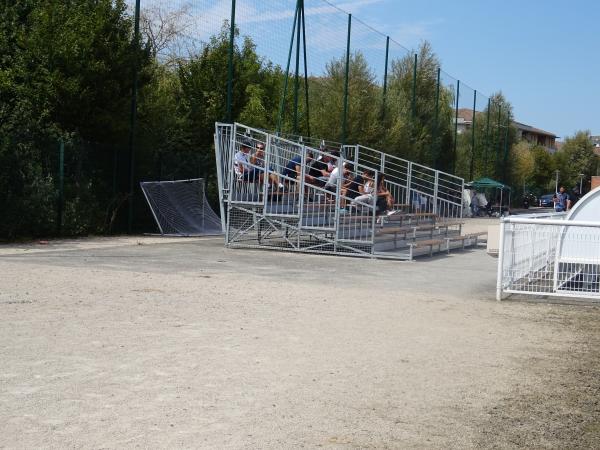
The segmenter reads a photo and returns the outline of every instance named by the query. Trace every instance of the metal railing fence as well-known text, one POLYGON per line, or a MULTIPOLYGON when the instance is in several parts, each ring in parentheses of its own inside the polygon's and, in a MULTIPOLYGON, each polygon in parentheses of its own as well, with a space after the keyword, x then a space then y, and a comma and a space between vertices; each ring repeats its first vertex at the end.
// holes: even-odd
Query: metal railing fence
POLYGON ((503 218, 501 222, 496 296, 499 301, 507 294, 521 294, 545 296, 573 297, 600 300, 600 223, 595 222, 573 221, 564 220, 565 214, 549 214, 544 217, 526 216, 503 218))
MULTIPOLYGON (((330 153, 240 124, 234 124, 231 129, 225 125, 217 124, 215 139, 217 145, 223 144, 217 151, 217 161, 221 164, 226 163, 229 167, 217 169, 224 181, 228 181, 228 188, 224 189, 221 199, 223 207, 227 209, 226 242, 228 246, 263 247, 323 253, 347 253, 362 256, 373 256, 376 209, 376 196, 361 199, 347 186, 359 173, 369 170, 365 165, 350 165, 341 154, 330 153), (311 161, 319 161, 337 168, 339 175, 333 183, 329 177, 320 180, 314 173, 307 173, 311 161), (350 221, 345 220, 343 213, 348 206, 353 206, 356 213, 350 221), (231 136, 230 143, 225 143, 225 135, 231 136), (222 156, 219 152, 227 152, 228 156, 222 156)), ((373 185, 377 183, 378 173, 374 172, 373 185)))
MULTIPOLYGON (((340 146, 340 150, 321 145, 323 141, 313 140, 320 148, 311 147, 301 140, 290 139, 238 123, 232 125, 217 123, 215 127, 215 146, 222 215, 227 245, 234 247, 250 247, 375 257, 383 251, 386 258, 412 259, 414 240, 421 235, 433 235, 436 226, 418 228, 419 221, 426 220, 438 224, 455 222, 463 216, 459 191, 463 185, 463 179, 359 145, 340 146)), ((442 239, 445 248, 451 245, 442 239)))

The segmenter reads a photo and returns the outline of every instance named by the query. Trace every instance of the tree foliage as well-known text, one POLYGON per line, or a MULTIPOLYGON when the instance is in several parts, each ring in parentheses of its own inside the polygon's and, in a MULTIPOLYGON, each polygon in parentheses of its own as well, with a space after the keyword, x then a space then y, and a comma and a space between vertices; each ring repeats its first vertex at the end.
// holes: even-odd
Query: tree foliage
MULTIPOLYGON (((0 207, 11 220, 0 222, 0 236, 53 234, 57 221, 58 141, 65 143, 65 233, 74 234, 119 230, 125 219, 122 208, 129 190, 129 139, 134 66, 139 70, 134 180, 206 177, 209 193, 215 194, 214 122, 226 120, 229 42, 229 24, 224 22, 221 31, 200 44, 185 38, 191 27, 189 4, 169 13, 158 7, 143 10, 141 38, 133 42, 133 20, 123 0, 20 0, 3 4, 0 16, 0 188, 4 193, 0 207)), ((545 173, 557 165, 565 168, 565 179, 573 180, 579 172, 592 173, 598 164, 583 136, 576 135, 556 157, 523 145, 517 146, 511 105, 500 92, 492 97, 490 110, 476 112, 474 147, 471 132, 454 137, 456 92, 437 80, 440 61, 426 41, 417 50, 416 80, 413 55, 390 61, 385 100, 382 85, 362 51, 350 53, 346 128, 344 137, 343 120, 346 67, 345 53, 329 61, 320 74, 287 78, 283 70, 258 53, 254 41, 235 32, 232 119, 255 127, 291 133, 308 134, 329 140, 368 145, 413 161, 469 177, 472 165, 474 178, 488 176, 509 182, 547 184, 545 173), (298 110, 295 124, 296 85, 298 110), (305 101, 309 96, 310 116, 305 101)), ((133 208, 138 225, 147 229, 150 218, 140 196, 133 208)))
MULTIPOLYGON (((138 60, 142 70, 141 85, 147 81, 143 69, 149 62, 148 54, 141 45, 131 46, 132 23, 123 0, 83 0, 75 1, 47 0, 22 0, 13 3, 4 2, 0 15, 0 134, 0 165, 3 169, 0 184, 4 193, 0 206, 10 220, 0 222, 0 236, 30 235, 52 232, 55 220, 56 180, 58 138, 72 143, 79 139, 95 142, 119 143, 127 138, 129 103, 132 81, 132 58, 138 60)), ((72 183, 65 217, 67 233, 101 229, 103 223, 91 219, 87 225, 70 228, 69 223, 80 223, 88 211, 79 211, 73 205, 84 204, 96 210, 102 209, 96 200, 109 196, 102 185, 111 174, 87 174, 85 184, 72 183)), ((76 172, 81 167, 69 167, 69 172, 76 172)), ((79 157, 77 163, 84 164, 79 157)))
POLYGON ((561 183, 567 187, 573 187, 579 185, 580 178, 580 174, 587 180, 592 175, 596 174, 598 166, 598 157, 594 152, 594 147, 590 137, 589 131, 579 131, 574 136, 566 138, 562 147, 559 151, 554 154, 554 167, 559 173, 561 183))

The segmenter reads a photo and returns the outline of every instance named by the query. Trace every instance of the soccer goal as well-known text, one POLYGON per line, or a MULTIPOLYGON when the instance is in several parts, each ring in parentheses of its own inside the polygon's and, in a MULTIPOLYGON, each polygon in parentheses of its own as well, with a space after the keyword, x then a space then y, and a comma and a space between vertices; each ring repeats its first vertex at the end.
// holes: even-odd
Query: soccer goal
POLYGON ((172 236, 195 236, 223 234, 222 222, 209 205, 205 193, 204 178, 184 180, 141 182, 140 185, 161 234, 172 236))

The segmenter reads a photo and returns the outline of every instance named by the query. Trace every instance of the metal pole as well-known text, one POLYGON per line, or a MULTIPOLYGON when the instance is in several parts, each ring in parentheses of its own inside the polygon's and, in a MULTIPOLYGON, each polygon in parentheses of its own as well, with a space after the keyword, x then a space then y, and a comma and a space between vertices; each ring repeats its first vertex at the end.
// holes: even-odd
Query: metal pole
POLYGON ((558 170, 559 169, 555 170, 555 193, 558 193, 558 183, 560 171, 558 170))
POLYGON ((500 230, 498 252, 497 282, 496 287, 496 300, 501 302, 502 298, 502 289, 503 285, 502 280, 503 276, 504 254, 504 244, 505 240, 504 237, 506 230, 506 219, 501 217, 500 224, 500 230))
POLYGON ((344 96, 343 106, 342 129, 342 136, 341 143, 343 146, 346 142, 347 126, 348 98, 349 72, 350 54, 351 28, 352 16, 350 13, 348 16, 347 39, 345 73, 344 96))
POLYGON ((474 165, 475 149, 475 132, 476 110, 476 106, 477 92, 475 89, 474 93, 474 97, 472 113, 472 122, 471 127, 472 131, 471 142, 471 154, 470 167, 469 176, 470 180, 473 180, 474 165))
POLYGON ((297 7, 296 5, 298 20, 298 25, 296 28, 296 56, 295 75, 294 98, 294 105, 293 128, 293 133, 294 135, 298 134, 298 107, 299 85, 299 76, 300 54, 300 35, 301 29, 300 25, 301 19, 300 10, 301 4, 301 0, 297 0, 297 7))
POLYGON ((385 116, 386 102, 387 89, 388 71, 389 48, 390 37, 388 35, 386 38, 385 65, 384 74, 383 86, 382 99, 382 107, 381 120, 384 120, 385 116))
POLYGON ((280 103, 278 120, 277 127, 277 134, 279 134, 281 130, 282 121, 283 117, 283 111, 285 103, 285 98, 287 94, 287 90, 289 75, 289 71, 291 60, 294 39, 298 16, 298 8, 296 8, 296 12, 294 18, 289 49, 286 70, 286 72, 283 91, 280 103))
POLYGON ((500 103, 498 106, 499 110, 498 112, 497 133, 497 138, 498 142, 496 150, 495 167, 495 176, 498 176, 500 172, 499 167, 500 160, 499 156, 501 141, 500 135, 501 119, 502 106, 500 103))
POLYGON ((456 167, 457 147, 457 143, 458 121, 458 112, 460 92, 460 80, 457 80, 457 87, 455 107, 455 117, 454 138, 453 153, 452 168, 452 172, 454 172, 456 167))
POLYGON ((377 217, 376 219, 377 201, 377 191, 379 183, 379 172, 375 171, 374 181, 374 185, 373 187, 374 191, 374 195, 372 196, 371 213, 371 254, 374 258, 375 250, 375 239, 376 223, 377 217))
POLYGON ((227 96, 226 123, 232 123, 232 101, 233 91, 234 54, 235 32, 235 18, 236 0, 232 0, 231 9, 230 32, 229 46, 228 63, 228 73, 227 92, 227 96))
POLYGON ((224 191, 223 172, 228 168, 223 166, 223 155, 220 153, 223 151, 222 146, 222 139, 220 134, 215 133, 215 159, 217 163, 217 183, 219 194, 219 203, 221 219, 222 230, 225 234, 226 228, 224 202, 224 191))
POLYGON ((489 142, 489 133, 490 119, 491 99, 488 98, 487 114, 486 123, 486 136, 484 150, 484 175, 487 175, 488 158, 489 142))
POLYGON ((412 91, 411 114, 413 120, 413 122, 416 117, 416 99, 417 77, 417 73, 418 55, 414 53, 413 75, 412 91))
POLYGON ((503 170, 503 182, 506 183, 507 181, 507 165, 508 161, 509 143, 510 116, 511 115, 507 113, 506 127, 505 132, 504 147, 503 170))
POLYGON ((581 196, 583 195, 582 186, 583 179, 585 176, 585 174, 579 174, 580 180, 579 195, 581 196))
POLYGON ((63 223, 64 195, 64 142, 62 138, 60 138, 59 143, 59 176, 58 197, 57 220, 57 234, 61 235, 63 223))
POLYGON ((311 134, 310 130, 309 97, 308 72, 307 65, 306 38, 305 20, 304 7, 304 0, 301 0, 301 13, 302 25, 303 47, 304 70, 305 84, 306 119, 307 129, 307 134, 309 138, 311 134))
POLYGON ((439 160, 438 162, 439 154, 438 136, 439 120, 439 105, 440 89, 441 73, 441 69, 439 66, 437 69, 436 96, 435 97, 435 110, 434 129, 433 138, 434 164, 434 168, 439 168, 439 160))
POLYGON ((134 33, 132 49, 134 53, 133 82, 131 104, 131 114, 129 136, 129 162, 130 166, 129 183, 129 194, 128 229, 128 233, 132 233, 134 198, 134 181, 135 171, 134 167, 135 163, 135 134, 137 110, 138 73, 139 34, 140 14, 140 0, 136 0, 135 9, 135 14, 134 33))
POLYGON ((439 172, 437 169, 435 172, 434 186, 433 201, 433 209, 432 211, 436 216, 438 212, 438 202, 439 182, 439 172))

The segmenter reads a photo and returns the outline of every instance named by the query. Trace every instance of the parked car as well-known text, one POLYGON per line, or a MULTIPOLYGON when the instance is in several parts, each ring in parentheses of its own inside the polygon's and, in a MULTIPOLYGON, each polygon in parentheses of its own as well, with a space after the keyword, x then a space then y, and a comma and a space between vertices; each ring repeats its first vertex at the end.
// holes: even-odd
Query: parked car
POLYGON ((540 196, 539 201, 539 206, 542 207, 553 207, 554 205, 553 198, 555 194, 548 194, 540 196))

